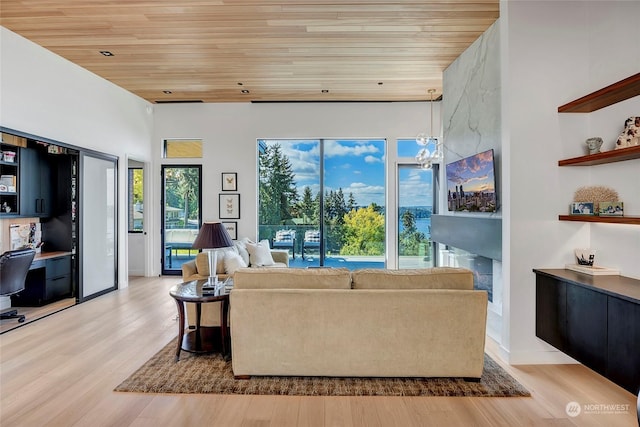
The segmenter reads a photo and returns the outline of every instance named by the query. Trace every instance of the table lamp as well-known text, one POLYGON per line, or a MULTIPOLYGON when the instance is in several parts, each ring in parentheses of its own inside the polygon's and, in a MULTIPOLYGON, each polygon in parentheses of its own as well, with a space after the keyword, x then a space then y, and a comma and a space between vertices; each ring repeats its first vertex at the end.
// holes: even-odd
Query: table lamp
POLYGON ((223 225, 219 222, 204 222, 196 238, 193 243, 192 247, 198 249, 208 249, 209 275, 209 283, 214 285, 217 281, 217 277, 216 273, 217 265, 217 249, 233 246, 233 241, 223 225))

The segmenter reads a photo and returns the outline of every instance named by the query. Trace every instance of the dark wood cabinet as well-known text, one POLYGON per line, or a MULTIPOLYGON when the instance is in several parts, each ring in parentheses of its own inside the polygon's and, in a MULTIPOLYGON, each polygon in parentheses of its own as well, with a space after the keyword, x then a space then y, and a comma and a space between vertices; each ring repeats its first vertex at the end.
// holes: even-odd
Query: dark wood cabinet
POLYGON ((53 302, 62 298, 72 296, 73 292, 72 271, 72 256, 67 254, 59 256, 54 256, 42 259, 38 258, 34 260, 31 266, 25 282, 25 290, 18 294, 12 296, 12 305, 19 306, 41 306, 48 303, 53 302))
POLYGON ((536 290, 536 335, 555 347, 562 351, 566 351, 567 336, 566 333, 566 288, 565 283, 546 276, 538 276, 536 290))
POLYGON ((638 345, 640 341, 640 304, 617 298, 608 298, 608 321, 607 326, 608 338, 607 367, 606 376, 629 391, 636 392, 640 384, 640 355, 638 345))
POLYGON ((565 352, 577 360, 599 373, 604 375, 607 356, 607 295, 578 286, 566 285, 566 332, 567 330, 565 352))
POLYGON ((24 148, 21 150, 20 177, 20 216, 46 217, 50 215, 52 202, 51 193, 52 191, 51 168, 45 152, 35 148, 24 148))
MULTIPOLYGON (((20 158, 19 153, 20 148, 16 146, 8 144, 0 143, 0 217, 18 215, 19 211, 18 177, 19 169, 19 162, 20 158)), ((6 136, 2 134, 3 142, 6 136)))
POLYGON ((564 269, 536 270, 536 335, 540 338, 636 395, 640 387, 640 281, 622 276, 591 276, 564 269))

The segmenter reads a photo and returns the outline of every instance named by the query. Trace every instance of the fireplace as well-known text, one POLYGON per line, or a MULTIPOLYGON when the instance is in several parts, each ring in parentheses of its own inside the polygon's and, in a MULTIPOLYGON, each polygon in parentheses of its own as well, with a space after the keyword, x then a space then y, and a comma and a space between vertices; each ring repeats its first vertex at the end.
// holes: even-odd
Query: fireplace
POLYGON ((459 267, 468 269, 472 271, 474 276, 474 289, 485 290, 488 292, 488 300, 493 303, 493 260, 489 258, 476 254, 457 248, 447 246, 446 249, 440 250, 440 260, 439 265, 444 266, 459 267))
POLYGON ((440 215, 433 215, 431 219, 432 223, 431 234, 432 239, 439 244, 439 254, 438 265, 467 268, 474 273, 474 288, 488 291, 489 302, 501 304, 496 299, 501 300, 500 295, 496 293, 495 284, 500 282, 502 246, 501 218, 490 217, 440 215))

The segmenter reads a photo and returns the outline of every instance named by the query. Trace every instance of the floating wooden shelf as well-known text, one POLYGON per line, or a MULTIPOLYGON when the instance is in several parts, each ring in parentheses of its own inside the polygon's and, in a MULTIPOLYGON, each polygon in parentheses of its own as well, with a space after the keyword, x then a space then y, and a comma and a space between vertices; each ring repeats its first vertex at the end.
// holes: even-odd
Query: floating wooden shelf
POLYGON ((558 166, 589 166, 610 163, 635 159, 640 159, 640 145, 631 147, 620 149, 603 152, 596 154, 566 159, 558 161, 558 166))
POLYGON ((559 220, 564 221, 589 222, 606 223, 623 224, 640 225, 640 216, 598 216, 576 215, 559 215, 559 220))
POLYGON ((566 104, 558 107, 558 113, 589 113, 639 95, 640 95, 640 73, 634 75, 566 104))

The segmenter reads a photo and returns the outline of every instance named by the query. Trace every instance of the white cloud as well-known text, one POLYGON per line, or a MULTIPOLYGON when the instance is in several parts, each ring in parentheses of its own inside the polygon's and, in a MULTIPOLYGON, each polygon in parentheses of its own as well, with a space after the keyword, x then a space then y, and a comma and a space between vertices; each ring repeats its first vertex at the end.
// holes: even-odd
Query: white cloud
POLYGON ((374 156, 370 155, 366 155, 364 159, 366 163, 383 163, 383 159, 382 158, 378 158, 374 156))
POLYGON ((353 146, 349 146, 343 145, 334 140, 326 140, 324 147, 324 154, 326 157, 343 156, 351 155, 360 156, 364 154, 372 154, 379 153, 380 150, 374 145, 370 144, 358 144, 353 146))

